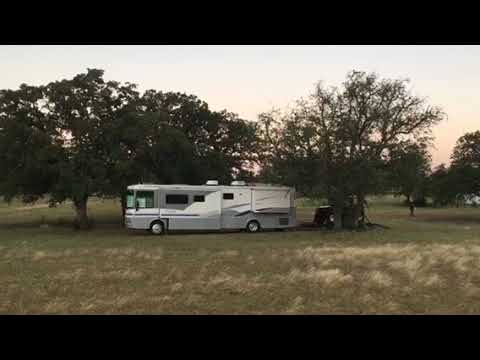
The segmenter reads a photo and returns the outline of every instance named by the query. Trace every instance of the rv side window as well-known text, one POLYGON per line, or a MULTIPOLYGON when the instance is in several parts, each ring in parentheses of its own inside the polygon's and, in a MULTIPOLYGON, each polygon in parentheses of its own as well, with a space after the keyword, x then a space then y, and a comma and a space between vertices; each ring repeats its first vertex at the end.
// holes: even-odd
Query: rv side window
POLYGON ((134 192, 132 190, 128 190, 126 196, 126 208, 131 209, 135 207, 134 200, 134 192))
POLYGON ((205 202, 205 196, 203 195, 194 195, 194 197, 193 201, 196 202, 205 202))
POLYGON ((166 197, 166 204, 188 204, 188 195, 180 194, 167 194, 166 197))
POLYGON ((153 191, 137 191, 136 194, 136 202, 138 203, 138 207, 141 208, 153 208, 154 206, 154 196, 153 191))
POLYGON ((224 193, 223 195, 223 199, 228 200, 233 200, 234 198, 234 194, 232 193, 224 193))

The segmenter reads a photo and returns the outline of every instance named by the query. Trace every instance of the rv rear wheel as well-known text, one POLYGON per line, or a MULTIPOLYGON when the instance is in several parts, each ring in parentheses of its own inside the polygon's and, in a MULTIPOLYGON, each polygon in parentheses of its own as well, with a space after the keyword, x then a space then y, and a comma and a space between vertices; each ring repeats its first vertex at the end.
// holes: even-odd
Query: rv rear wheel
POLYGON ((162 235, 164 232, 164 227, 163 222, 159 221, 156 221, 152 223, 150 227, 150 230, 153 235, 162 235))
POLYGON ((255 220, 252 220, 247 223, 246 230, 251 233, 258 232, 260 230, 260 226, 259 222, 255 220))

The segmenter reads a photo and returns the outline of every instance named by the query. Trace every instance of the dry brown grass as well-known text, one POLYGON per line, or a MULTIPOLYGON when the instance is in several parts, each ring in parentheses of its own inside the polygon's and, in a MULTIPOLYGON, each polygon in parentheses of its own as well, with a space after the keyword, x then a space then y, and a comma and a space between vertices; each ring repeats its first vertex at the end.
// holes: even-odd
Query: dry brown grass
POLYGON ((388 274, 384 272, 378 270, 374 270, 367 273, 365 277, 367 282, 374 285, 384 287, 388 287, 393 285, 393 277, 388 274))
POLYGON ((143 272, 131 269, 120 269, 122 270, 117 270, 104 272, 100 272, 92 274, 94 279, 98 279, 102 280, 107 279, 134 280, 140 279, 144 276, 143 272))
POLYGON ((57 299, 54 300, 49 302, 45 305, 44 310, 45 313, 52 313, 59 314, 57 313, 65 314, 68 312, 67 311, 69 304, 67 301, 63 300, 64 301, 57 299))
POLYGON ((212 277, 206 282, 206 286, 209 288, 215 287, 220 289, 237 293, 242 294, 246 294, 254 291, 260 288, 265 284, 260 283, 261 276, 249 277, 246 274, 232 275, 225 272, 220 273, 212 277))
POLYGON ((285 312, 287 314, 296 314, 302 311, 305 307, 303 304, 303 297, 299 296, 298 296, 294 298, 291 305, 289 306, 285 312))
POLYGON ((217 254, 218 256, 223 257, 234 257, 239 255, 239 251, 235 250, 228 250, 226 251, 222 251, 217 254))
POLYGON ((480 244, 399 244, 387 243, 383 245, 342 246, 338 244, 275 249, 243 256, 239 250, 205 251, 193 262, 177 259, 162 246, 155 245, 149 249, 132 247, 84 248, 49 250, 29 246, 13 249, 2 249, 0 256, 3 262, 29 259, 32 271, 42 270, 44 275, 36 275, 36 281, 46 284, 41 288, 34 282, 30 288, 20 285, 18 276, 4 277, 6 297, 0 299, 0 313, 115 313, 152 311, 156 313, 167 313, 182 308, 191 313, 222 313, 229 300, 232 312, 243 307, 243 302, 258 297, 259 303, 245 312, 258 313, 268 312, 290 314, 315 313, 417 313, 428 308, 428 301, 439 301, 439 313, 446 310, 442 302, 461 298, 465 301, 480 300, 480 244), (10 301, 16 297, 25 298, 28 291, 36 303, 10 301), (49 269, 59 269, 52 273, 49 269))
POLYGON ((316 283, 327 285, 343 285, 352 282, 353 278, 350 274, 346 274, 341 270, 337 268, 333 269, 318 269, 314 267, 310 267, 308 270, 304 271, 294 268, 285 276, 280 276, 279 278, 284 281, 289 282, 306 281, 310 281, 316 283))
MULTIPOLYGON (((179 234, 159 238, 141 234, 131 234, 120 228, 99 228, 85 233, 59 227, 14 229, 0 229, 0 314, 70 313, 81 314, 131 314, 142 313, 165 314, 371 314, 480 313, 480 236, 480 213, 476 214, 477 222, 462 223, 459 215, 449 222, 445 215, 426 214, 419 209, 416 219, 409 219, 407 210, 401 208, 378 213, 374 218, 391 226, 392 230, 361 232, 266 232, 258 234, 233 233, 225 234, 179 234)), ((33 215, 48 209, 33 209, 21 213, 33 215)))

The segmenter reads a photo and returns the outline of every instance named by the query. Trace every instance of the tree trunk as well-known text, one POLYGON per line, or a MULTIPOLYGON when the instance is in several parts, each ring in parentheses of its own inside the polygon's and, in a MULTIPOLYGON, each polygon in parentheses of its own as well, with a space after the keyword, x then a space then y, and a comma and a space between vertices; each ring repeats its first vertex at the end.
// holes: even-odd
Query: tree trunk
POLYGON ((339 206, 334 206, 334 228, 335 230, 339 230, 342 229, 342 224, 343 208, 339 206))
POLYGON ((88 199, 87 195, 82 197, 73 199, 75 209, 76 213, 75 225, 80 229, 87 229, 91 226, 90 225, 87 213, 87 203, 88 199))
POLYGON ((125 195, 124 197, 122 193, 121 199, 121 203, 122 219, 122 227, 125 227, 125 216, 126 204, 126 200, 125 195))
POLYGON ((362 194, 358 194, 357 197, 357 208, 356 206, 357 211, 355 213, 355 222, 357 223, 357 227, 360 229, 365 229, 365 196, 362 194))
POLYGON ((338 230, 342 229, 343 225, 342 219, 344 207, 344 202, 337 199, 338 200, 334 201, 333 207, 334 217, 334 230, 338 230))

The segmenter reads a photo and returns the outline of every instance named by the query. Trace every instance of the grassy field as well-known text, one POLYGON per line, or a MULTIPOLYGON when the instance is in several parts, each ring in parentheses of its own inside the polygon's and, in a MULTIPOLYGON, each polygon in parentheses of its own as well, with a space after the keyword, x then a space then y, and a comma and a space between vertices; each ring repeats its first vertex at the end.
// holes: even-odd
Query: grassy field
MULTIPOLYGON (((151 236, 144 232, 130 232, 120 227, 119 203, 112 200, 90 202, 90 214, 95 219, 96 229, 87 232, 75 231, 69 224, 74 215, 70 203, 51 209, 41 202, 30 207, 16 201, 9 205, 0 201, 0 313, 5 314, 312 314, 423 314, 480 313, 480 209, 469 208, 431 209, 417 209, 417 217, 408 217, 408 208, 400 206, 400 199, 380 198, 373 199, 368 214, 371 220, 392 227, 364 232, 298 231, 245 233, 173 234, 162 237, 151 236)), ((297 214, 300 220, 311 220, 313 207, 300 207, 297 214)))

